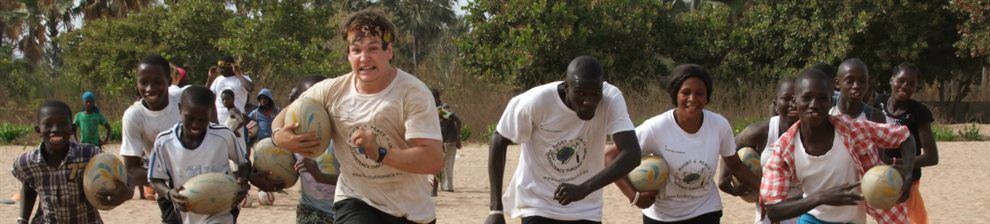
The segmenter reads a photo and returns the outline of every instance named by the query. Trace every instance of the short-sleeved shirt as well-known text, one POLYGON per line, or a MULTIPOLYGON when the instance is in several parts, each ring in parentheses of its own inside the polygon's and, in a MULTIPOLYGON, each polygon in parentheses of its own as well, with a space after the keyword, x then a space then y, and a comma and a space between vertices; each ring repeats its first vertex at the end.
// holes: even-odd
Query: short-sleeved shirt
MULTIPOLYGON (((309 208, 323 212, 331 216, 334 214, 333 204, 336 185, 320 183, 316 181, 314 177, 308 172, 300 173, 301 194, 299 203, 309 208)), ((335 158, 333 145, 331 144, 323 154, 314 159, 321 173, 331 175, 338 175, 339 164, 335 158)), ((300 164, 305 157, 299 154, 293 154, 300 164)))
POLYGON ((73 123, 79 127, 79 135, 81 143, 85 143, 97 146, 101 146, 100 142, 99 131, 99 127, 103 125, 107 125, 108 122, 104 116, 99 112, 88 113, 84 111, 76 113, 73 123))
POLYGON ((266 115, 260 107, 252 111, 248 116, 252 120, 256 121, 258 126, 257 139, 262 139, 271 137, 272 133, 272 124, 276 116, 276 115, 280 113, 281 109, 277 107, 273 107, 271 115, 266 115))
POLYGON ((24 185, 36 192, 40 203, 36 215, 31 219, 31 223, 102 223, 99 212, 86 200, 83 189, 83 174, 86 166, 90 159, 102 151, 94 145, 70 143, 68 153, 62 163, 55 167, 49 166, 44 158, 45 150, 43 143, 36 149, 18 156, 14 161, 12 172, 14 177, 24 185))
POLYGON ((430 91, 425 84, 412 75, 398 69, 396 75, 389 85, 379 92, 370 94, 359 93, 356 89, 357 77, 352 73, 318 83, 302 94, 300 98, 309 98, 324 106, 330 115, 333 126, 332 136, 335 157, 340 164, 340 174, 336 191, 335 201, 350 199, 360 200, 381 211, 396 217, 402 217, 410 221, 423 223, 435 220, 435 206, 430 195, 432 188, 429 180, 432 176, 407 172, 374 161, 368 158, 349 140, 352 133, 359 128, 373 132, 379 145, 389 149, 406 149, 412 147, 409 140, 414 139, 427 139, 442 140, 435 104, 430 91))
MULTIPOLYGON (((869 169, 881 164, 878 153, 880 149, 900 147, 900 143, 909 137, 910 133, 905 127, 892 124, 883 124, 866 121, 853 120, 847 116, 829 116, 829 121, 835 128, 836 138, 841 138, 842 148, 849 150, 856 172, 856 177, 860 177, 869 169)), ((791 186, 800 185, 804 180, 800 180, 795 161, 796 139, 802 122, 798 121, 787 130, 773 146, 771 157, 766 164, 763 164, 763 175, 760 187, 760 204, 763 206, 775 204, 792 197, 789 193, 791 186)), ((881 223, 907 223, 907 210, 904 204, 900 204, 888 209, 874 209, 866 204, 866 213, 881 223)), ((830 178, 822 176, 817 178, 830 178)), ((833 150, 837 150, 833 145, 833 150)))
POLYGON ((600 221, 602 213, 602 189, 597 190, 583 199, 563 206, 553 199, 555 190, 563 183, 581 184, 600 172, 604 167, 604 151, 606 136, 625 131, 633 131, 634 127, 627 112, 624 98, 618 88, 607 83, 603 83, 601 100, 595 110, 594 117, 589 120, 583 120, 578 117, 576 112, 566 106, 557 92, 558 85, 563 83, 558 81, 535 87, 513 98, 507 106, 496 127, 498 133, 508 139, 521 145, 519 164, 502 198, 508 215, 514 217, 540 216, 560 220, 585 220, 600 221))
POLYGON ((721 210, 722 204, 714 179, 720 158, 735 155, 736 146, 732 132, 732 128, 727 119, 718 114, 704 109, 702 125, 696 133, 688 133, 678 125, 674 116, 675 108, 649 119, 636 128, 637 138, 644 154, 652 154, 661 156, 668 165, 669 177, 665 187, 661 189, 654 203, 651 207, 641 210, 644 215, 655 220, 670 222, 686 220, 708 213, 721 210))
POLYGON ((458 130, 457 125, 458 118, 456 114, 452 112, 447 104, 444 104, 437 107, 437 110, 439 114, 440 124, 443 138, 443 142, 456 142, 459 138, 460 130, 458 130))
MULTIPOLYGON (((229 115, 228 109, 224 107, 220 95, 224 90, 232 90, 234 94, 234 107, 241 111, 245 111, 245 107, 248 100, 249 94, 245 86, 237 76, 230 76, 228 77, 220 76, 215 78, 209 89, 217 96, 215 100, 215 106, 218 119, 218 122, 222 124, 225 122, 229 115)), ((251 82, 251 77, 244 75, 247 80, 251 82)))
MULTIPOLYGON (((894 114, 887 110, 887 101, 885 100, 880 101, 880 105, 886 118, 886 123, 896 124, 906 126, 915 140, 916 145, 917 155, 921 155, 923 150, 919 134, 919 126, 923 124, 930 124, 935 121, 932 113, 926 105, 912 99, 907 102, 907 111, 901 114, 894 114)), ((913 171, 912 180, 915 181, 920 180, 922 173, 921 168, 915 168, 913 171)), ((898 150, 887 150, 886 152, 888 156, 895 158, 901 158, 901 152, 898 150)))
MULTIPOLYGON (((201 143, 197 148, 188 148, 180 142, 182 125, 181 122, 169 130, 160 134, 154 144, 154 149, 151 155, 148 173, 148 179, 164 179, 170 188, 176 188, 195 176, 208 173, 222 173, 233 176, 229 161, 233 161, 235 164, 242 165, 247 163, 245 146, 228 128, 214 124, 209 126, 201 143)), ((188 212, 179 212, 184 223, 233 223, 233 216, 228 212, 215 215, 207 215, 188 212)))
POLYGON ((153 145, 159 134, 170 129, 180 121, 181 117, 180 112, 178 107, 179 97, 170 95, 169 102, 167 106, 163 109, 158 111, 153 111, 144 106, 142 101, 137 101, 127 109, 124 113, 122 121, 122 133, 123 137, 120 150, 120 155, 125 156, 132 156, 147 159, 151 152, 153 145))

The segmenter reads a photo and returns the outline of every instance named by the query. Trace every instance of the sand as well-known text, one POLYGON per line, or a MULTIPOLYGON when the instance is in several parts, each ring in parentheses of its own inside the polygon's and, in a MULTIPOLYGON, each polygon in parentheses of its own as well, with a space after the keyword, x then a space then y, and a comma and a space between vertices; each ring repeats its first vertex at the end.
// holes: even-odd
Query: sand
MULTIPOLYGON (((984 150, 990 149, 990 142, 938 142, 941 159, 939 165, 925 169, 921 190, 927 206, 931 223, 980 223, 990 219, 990 213, 973 210, 990 207, 990 195, 985 191, 990 173, 984 172, 990 169, 990 153, 984 150)), ((438 223, 482 223, 488 214, 489 194, 487 169, 488 155, 487 145, 471 144, 460 151, 455 167, 455 192, 441 192, 436 199, 438 223)), ((295 223, 295 208, 299 198, 299 191, 297 186, 287 190, 287 195, 279 194, 273 206, 246 208, 242 210, 239 222, 264 224, 295 223)), ((136 199, 127 202, 113 210, 100 213, 106 223, 157 223, 160 213, 154 201, 136 199)), ((641 223, 641 214, 639 210, 631 206, 613 184, 605 188, 605 205, 603 221, 607 223, 641 223)), ((1 146, 0 151, 0 165, 6 173, 0 175, 0 196, 6 198, 18 191, 19 183, 8 173, 12 160, 18 155, 31 150, 29 146, 1 146)), ((723 223, 753 223, 753 205, 723 194, 723 223)), ((0 205, 0 222, 14 222, 18 216, 19 210, 18 205, 0 205)), ((510 147, 504 183, 508 183, 517 163, 519 147, 510 147)), ((117 146, 110 146, 108 151, 117 152, 117 146)), ((519 223, 519 219, 508 219, 508 223, 519 223)), ((258 194, 252 190, 252 196, 258 194)))

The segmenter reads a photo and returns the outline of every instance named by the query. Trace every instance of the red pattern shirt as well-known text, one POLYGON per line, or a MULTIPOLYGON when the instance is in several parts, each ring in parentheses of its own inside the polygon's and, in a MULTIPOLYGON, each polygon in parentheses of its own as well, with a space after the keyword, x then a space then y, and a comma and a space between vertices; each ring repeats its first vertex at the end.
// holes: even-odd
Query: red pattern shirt
MULTIPOLYGON (((829 120, 835 128, 837 135, 853 157, 857 173, 861 177, 866 171, 875 166, 884 164, 879 159, 879 150, 886 148, 899 148, 901 143, 911 135, 906 127, 892 124, 883 124, 866 121, 856 121, 842 116, 836 117, 829 116, 829 120)), ((800 122, 796 122, 780 138, 772 148, 771 158, 763 166, 763 176, 760 188, 760 202, 763 207, 778 203, 788 198, 788 189, 793 185, 799 185, 794 164, 794 148, 793 139, 799 131, 800 122)), ((888 209, 875 209, 866 204, 867 214, 876 219, 878 223, 884 224, 889 223, 908 223, 907 210, 903 203, 888 209)))

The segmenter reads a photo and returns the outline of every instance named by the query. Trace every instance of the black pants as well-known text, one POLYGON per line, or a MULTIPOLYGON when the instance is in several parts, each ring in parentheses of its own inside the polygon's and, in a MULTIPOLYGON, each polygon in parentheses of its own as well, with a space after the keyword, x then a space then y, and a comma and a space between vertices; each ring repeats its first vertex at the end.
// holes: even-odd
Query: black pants
POLYGON ((181 219, 178 211, 174 209, 174 206, 171 200, 163 196, 159 195, 156 200, 161 212, 161 224, 181 224, 181 219))
MULTIPOLYGON (((346 199, 335 203, 334 204, 335 215, 334 222, 336 224, 386 224, 414 224, 415 222, 410 221, 402 217, 396 217, 381 211, 368 205, 363 201, 356 199, 346 199)), ((435 223, 435 220, 429 223, 435 223)))
POLYGON ((643 218, 643 223, 646 224, 719 224, 722 216, 722 211, 716 211, 701 215, 685 220, 670 222, 664 222, 652 219, 644 215, 643 218))
POLYGON ((539 216, 530 216, 522 218, 522 224, 600 224, 601 222, 592 221, 588 220, 575 220, 571 221, 557 220, 539 216))

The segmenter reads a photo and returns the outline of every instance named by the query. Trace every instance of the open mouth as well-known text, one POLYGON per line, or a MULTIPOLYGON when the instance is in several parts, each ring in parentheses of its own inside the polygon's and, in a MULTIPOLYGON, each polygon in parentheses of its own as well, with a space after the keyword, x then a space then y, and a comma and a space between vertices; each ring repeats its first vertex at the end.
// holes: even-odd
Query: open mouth
POLYGON ((359 67, 358 71, 361 73, 364 73, 373 71, 377 70, 377 66, 367 65, 365 66, 363 66, 359 67))
POLYGON ((55 134, 51 135, 50 134, 49 141, 50 143, 55 144, 60 144, 64 143, 65 139, 63 136, 53 135, 55 134))

